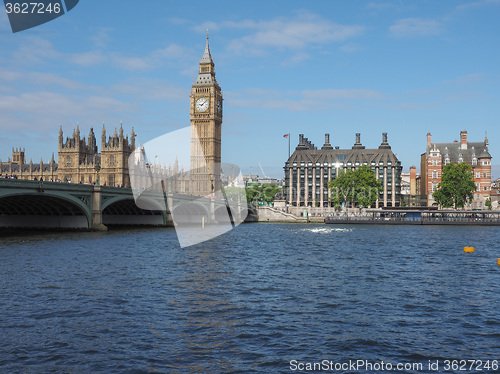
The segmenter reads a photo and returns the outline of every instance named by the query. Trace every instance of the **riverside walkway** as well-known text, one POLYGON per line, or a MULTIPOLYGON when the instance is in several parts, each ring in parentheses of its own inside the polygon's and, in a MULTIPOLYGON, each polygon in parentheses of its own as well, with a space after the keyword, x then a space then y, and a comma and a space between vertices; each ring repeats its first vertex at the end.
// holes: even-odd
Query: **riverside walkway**
POLYGON ((368 209, 364 215, 348 215, 344 214, 325 217, 325 224, 366 224, 389 225, 471 225, 500 226, 500 211, 439 210, 372 210, 368 209))

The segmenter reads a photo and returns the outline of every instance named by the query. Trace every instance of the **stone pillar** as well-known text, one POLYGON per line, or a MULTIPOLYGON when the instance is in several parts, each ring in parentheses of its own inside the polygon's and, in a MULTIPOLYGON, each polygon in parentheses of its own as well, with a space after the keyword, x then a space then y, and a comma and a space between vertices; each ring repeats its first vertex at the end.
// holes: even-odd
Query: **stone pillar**
POLYGON ((392 199, 392 207, 395 207, 396 200, 395 187, 395 167, 393 166, 391 167, 392 171, 392 181, 391 185, 392 199))
POLYGON ((94 186, 92 194, 92 218, 91 229, 98 231, 106 231, 107 227, 102 223, 102 214, 101 205, 102 199, 101 192, 102 186, 94 186))
POLYGON ((316 205, 316 168, 314 165, 313 170, 313 175, 312 182, 313 180, 312 191, 312 206, 315 207, 316 205))
MULTIPOLYGON (((330 197, 332 192, 331 191, 330 187, 328 187, 328 202, 329 202, 328 206, 330 207, 330 197)), ((331 180, 331 168, 329 165, 328 170, 328 182, 332 181, 331 180)))
POLYGON ((300 205, 300 187, 301 175, 300 168, 297 168, 297 181, 296 185, 297 191, 296 190, 297 196, 297 207, 301 206, 300 205))
POLYGON ((290 167, 289 170, 289 200, 288 202, 290 206, 292 205, 293 197, 293 167, 290 167))
MULTIPOLYGON (((377 180, 381 180, 379 178, 379 168, 378 165, 375 169, 376 177, 377 180)), ((379 194, 377 194, 377 200, 376 198, 375 208, 378 209, 379 207, 379 194)))
POLYGON ((383 191, 384 207, 387 207, 387 166, 385 166, 383 167, 384 175, 384 179, 383 186, 384 190, 383 191))
POLYGON ((308 169, 306 165, 304 172, 305 170, 304 177, 304 185, 305 183, 304 190, 304 200, 306 208, 308 205, 308 169))
POLYGON ((320 176, 320 207, 323 208, 324 204, 324 167, 321 167, 320 170, 321 175, 320 176))

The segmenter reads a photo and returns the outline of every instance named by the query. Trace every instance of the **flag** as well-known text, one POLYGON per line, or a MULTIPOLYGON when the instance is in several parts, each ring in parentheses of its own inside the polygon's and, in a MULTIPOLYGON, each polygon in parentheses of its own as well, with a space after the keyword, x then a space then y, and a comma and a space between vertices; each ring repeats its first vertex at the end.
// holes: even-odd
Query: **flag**
POLYGON ((282 136, 285 138, 289 138, 289 135, 291 134, 286 134, 282 136))

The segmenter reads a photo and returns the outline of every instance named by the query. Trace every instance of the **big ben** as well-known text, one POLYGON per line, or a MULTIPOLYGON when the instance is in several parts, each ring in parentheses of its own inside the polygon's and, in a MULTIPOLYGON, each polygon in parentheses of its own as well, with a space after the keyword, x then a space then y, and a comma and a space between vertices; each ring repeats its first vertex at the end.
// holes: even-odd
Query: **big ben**
POLYGON ((208 35, 207 31, 206 47, 199 65, 199 74, 192 86, 190 111, 191 129, 191 169, 190 193, 199 196, 208 196, 221 189, 221 135, 222 113, 222 96, 221 89, 215 77, 214 63, 210 53, 208 35))

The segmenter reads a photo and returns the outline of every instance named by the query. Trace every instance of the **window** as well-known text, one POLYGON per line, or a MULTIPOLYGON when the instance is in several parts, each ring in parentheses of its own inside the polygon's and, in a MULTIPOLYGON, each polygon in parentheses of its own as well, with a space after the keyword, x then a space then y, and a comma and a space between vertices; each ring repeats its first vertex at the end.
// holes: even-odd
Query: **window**
POLYGON ((432 185, 432 192, 435 192, 437 190, 437 186, 438 186, 437 182, 433 182, 432 185))
POLYGON ((476 172, 476 178, 479 179, 480 177, 480 172, 476 172))
POLYGON ((488 190, 488 187, 486 186, 483 187, 485 192, 486 191, 488 190))
POLYGON ((432 163, 433 166, 437 166, 438 165, 437 160, 433 160, 432 163))
POLYGON ((67 156, 66 160, 66 164, 67 166, 71 165, 71 157, 69 156, 67 156))
POLYGON ((433 171, 432 173, 432 177, 433 179, 437 179, 438 177, 438 172, 437 171, 433 171))
POLYGON ((109 159, 109 163, 112 167, 115 163, 115 158, 112 154, 109 159))
POLYGON ((114 186, 115 184, 115 179, 114 175, 109 175, 108 178, 108 185, 110 186, 114 186))
POLYGON ((487 173, 483 173, 483 178, 487 178, 487 173))

